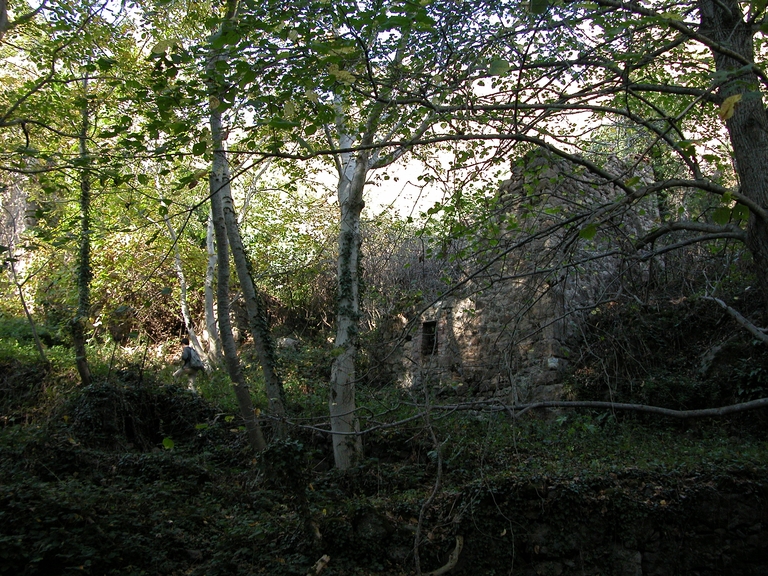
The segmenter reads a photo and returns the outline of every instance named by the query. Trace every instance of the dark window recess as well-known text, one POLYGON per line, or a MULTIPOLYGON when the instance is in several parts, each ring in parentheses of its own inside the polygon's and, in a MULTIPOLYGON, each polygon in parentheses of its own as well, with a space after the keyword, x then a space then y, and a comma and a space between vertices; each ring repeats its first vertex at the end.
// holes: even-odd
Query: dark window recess
POLYGON ((430 321, 422 323, 422 355, 432 355, 436 353, 438 348, 437 333, 437 321, 430 321))

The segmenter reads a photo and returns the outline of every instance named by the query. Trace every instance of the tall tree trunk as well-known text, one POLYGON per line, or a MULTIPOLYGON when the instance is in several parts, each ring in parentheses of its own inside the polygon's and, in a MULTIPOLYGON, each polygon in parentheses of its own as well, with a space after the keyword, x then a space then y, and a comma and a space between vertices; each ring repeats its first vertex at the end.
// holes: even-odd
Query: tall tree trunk
POLYGON ((214 282, 217 260, 213 219, 212 215, 209 211, 206 242, 208 258, 205 277, 204 286, 206 338, 208 343, 208 357, 211 362, 215 364, 220 364, 222 360, 222 355, 221 344, 214 305, 215 300, 214 295, 214 282))
MULTIPOLYGON (((256 451, 262 451, 267 447, 261 427, 256 417, 249 389, 243 375, 237 351, 237 346, 233 336, 230 315, 230 296, 229 291, 230 283, 229 250, 226 224, 223 211, 221 190, 228 186, 230 178, 228 164, 225 150, 220 147, 214 147, 209 185, 211 213, 211 219, 215 238, 217 266, 217 307, 219 332, 228 373, 233 384, 242 417, 244 421, 250 444, 256 451)), ((216 132, 221 140, 222 127, 221 113, 212 102, 209 118, 212 132, 216 132)), ((215 81, 215 66, 218 56, 213 56, 208 64, 209 83, 213 84, 212 96, 218 93, 215 81)), ((226 19, 233 19, 236 11, 237 0, 226 0, 226 19)))
MULTIPOLYGON (((332 365, 330 388, 329 409, 333 440, 334 458, 336 467, 343 470, 350 468, 362 454, 362 442, 360 438, 355 396, 356 376, 355 366, 359 344, 360 299, 359 288, 359 275, 361 260, 360 216, 364 207, 363 192, 368 169, 369 155, 365 150, 355 154, 342 154, 337 190, 340 213, 340 227, 338 243, 337 284, 337 313, 335 346, 337 353, 332 365)), ((340 148, 352 147, 351 140, 341 131, 340 148)))
POLYGON ((232 333, 229 304, 230 299, 229 290, 230 279, 228 246, 226 226, 219 192, 223 183, 229 179, 222 169, 222 163, 226 166, 226 157, 217 150, 214 154, 212 170, 210 178, 211 206, 216 242, 218 263, 217 286, 217 301, 218 323, 228 374, 233 384, 240 411, 243 418, 251 447, 257 451, 263 451, 266 447, 264 436, 255 414, 250 392, 243 376, 236 343, 232 333))
MULTIPOLYGON (((760 81, 754 73, 744 71, 745 62, 754 63, 753 29, 751 25, 745 22, 739 4, 734 0, 698 0, 702 33, 717 43, 712 49, 717 72, 733 73, 733 77, 721 86, 720 95, 724 98, 742 94, 742 98, 735 106, 733 115, 726 123, 734 153, 735 162, 742 193, 764 208, 768 208, 768 119, 760 90, 760 81), (734 58, 731 54, 739 55, 743 60, 734 58), (724 54, 722 49, 728 50, 730 54, 724 54)), ((753 257, 756 274, 760 283, 764 300, 768 312, 768 223, 751 213, 748 225, 748 245, 753 257)))
MULTIPOLYGON (((264 304, 256 290, 251 271, 251 266, 243 245, 231 194, 231 178, 227 158, 221 110, 216 106, 212 106, 210 113, 210 121, 214 163, 218 187, 210 192, 217 194, 223 213, 227 235, 240 285, 244 295, 250 329, 261 365, 269 404, 269 414, 276 418, 275 433, 278 438, 284 438, 286 434, 285 415, 285 396, 283 386, 278 374, 274 346, 269 331, 264 304)), ((220 102, 224 101, 219 84, 216 80, 216 64, 227 61, 224 52, 217 52, 211 57, 207 69, 212 97, 211 101, 220 102)), ((234 20, 236 13, 236 0, 229 0, 227 4, 227 20, 234 20)), ((219 257, 219 268, 224 264, 219 257)), ((214 213, 214 223, 219 216, 214 213)), ((217 231, 217 244, 219 240, 217 231)))
POLYGON ((219 188, 216 192, 222 207, 227 236, 241 288, 243 292, 251 331, 262 368, 269 405, 269 413, 277 419, 275 429, 278 439, 286 436, 284 391, 277 371, 274 347, 269 331, 263 301, 256 291, 248 258, 243 245, 231 196, 230 175, 227 159, 220 112, 214 109, 211 113, 211 131, 214 150, 214 161, 219 160, 215 169, 220 173, 219 188))
POLYGON ((92 275, 90 256, 91 242, 90 244, 91 228, 90 215, 91 189, 87 140, 90 123, 88 104, 88 77, 83 78, 83 103, 79 138, 80 182, 80 196, 79 200, 80 214, 80 241, 77 270, 78 302, 76 314, 71 323, 71 328, 76 360, 76 366, 82 383, 85 387, 91 383, 91 376, 87 360, 86 345, 86 328, 90 315, 90 286, 92 275))

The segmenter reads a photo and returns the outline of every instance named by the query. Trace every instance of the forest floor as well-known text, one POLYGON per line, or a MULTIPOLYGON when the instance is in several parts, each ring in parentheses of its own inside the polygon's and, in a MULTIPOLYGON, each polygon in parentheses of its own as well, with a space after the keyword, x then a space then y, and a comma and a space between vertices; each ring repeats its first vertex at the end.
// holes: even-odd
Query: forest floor
MULTIPOLYGON (((27 344, 0 338, 0 574, 275 575, 548 574, 764 574, 768 569, 768 447, 765 409, 722 419, 678 421, 652 416, 593 411, 532 413, 514 421, 506 414, 477 411, 443 412, 365 436, 366 459, 349 472, 334 471, 328 436, 306 429, 295 429, 291 441, 275 442, 259 456, 249 449, 231 400, 216 377, 203 379, 200 396, 168 380, 168 367, 150 368, 128 362, 118 371, 108 353, 89 388, 78 387, 65 349, 50 348, 50 364, 41 363, 27 344)), ((768 388, 765 354, 719 311, 703 315, 703 302, 679 302, 650 310, 628 307, 594 320, 590 350, 567 381, 572 398, 605 399, 607 385, 616 401, 638 401, 678 408, 696 408, 753 399, 768 388), (616 367, 606 365, 620 350, 631 351, 616 367)), ((308 377, 288 390, 293 420, 313 421, 325 408, 325 388, 308 377)), ((360 388, 360 402, 376 412, 391 408, 393 420, 414 413, 413 396, 403 391, 360 388)))

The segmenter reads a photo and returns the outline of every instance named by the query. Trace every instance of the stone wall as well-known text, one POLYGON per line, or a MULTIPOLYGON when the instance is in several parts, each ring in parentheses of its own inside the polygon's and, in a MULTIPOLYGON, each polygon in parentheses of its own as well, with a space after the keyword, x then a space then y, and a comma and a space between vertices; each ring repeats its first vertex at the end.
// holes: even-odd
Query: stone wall
MULTIPOLYGON (((630 277, 640 281, 647 270, 623 256, 631 250, 632 239, 651 227, 659 214, 652 198, 631 207, 622 202, 622 191, 608 180, 589 173, 577 165, 542 152, 529 154, 513 168, 512 177, 502 185, 493 207, 499 236, 487 239, 486 261, 476 263, 481 271, 466 282, 461 292, 436 303, 416 320, 413 339, 404 345, 399 359, 403 370, 401 381, 404 385, 429 384, 441 389, 505 396, 514 402, 558 397, 561 392, 560 376, 568 368, 579 345, 584 318, 596 306, 609 305, 630 277)), ((609 164, 610 176, 621 182, 633 177, 650 184, 648 171, 614 162, 609 164)))

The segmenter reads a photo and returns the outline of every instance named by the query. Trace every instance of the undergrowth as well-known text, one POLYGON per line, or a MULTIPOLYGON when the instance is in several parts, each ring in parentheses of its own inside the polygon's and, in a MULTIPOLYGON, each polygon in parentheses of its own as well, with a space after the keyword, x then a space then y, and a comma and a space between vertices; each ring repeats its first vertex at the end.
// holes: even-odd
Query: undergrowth
MULTIPOLYGON (((324 554, 330 557, 324 576, 402 575, 414 573, 414 539, 421 520, 420 565, 425 572, 443 566, 459 534, 471 542, 453 574, 508 574, 512 566, 527 566, 531 575, 545 568, 576 574, 587 565, 609 566, 617 560, 596 550, 610 549, 618 531, 633 546, 651 546, 655 536, 645 528, 651 521, 674 527, 698 520, 694 510, 707 506, 712 492, 767 497, 768 442, 756 428, 742 426, 741 417, 686 423, 592 411, 531 413, 515 421, 502 412, 432 410, 397 427, 380 427, 364 437, 366 459, 344 474, 333 469, 329 438, 317 430, 326 425, 327 385, 309 361, 286 364, 291 421, 297 423, 288 442, 273 442, 265 453, 256 456, 249 450, 226 377, 213 373, 199 380, 199 396, 169 380, 171 368, 164 359, 150 360, 138 350, 121 357, 105 347, 95 369, 95 384, 82 389, 67 368, 67 351, 49 350, 51 362, 43 367, 35 355, 3 347, 3 427, 0 431, 0 574, 43 575, 70 574, 305 575, 324 554), (435 499, 424 507, 439 475, 441 483, 435 499), (587 535, 573 536, 573 526, 591 526, 587 535)), ((402 389, 360 388, 361 426, 366 429, 417 415, 422 408, 402 389)), ((681 551, 675 568, 678 574, 728 573, 702 570, 681 551)))

